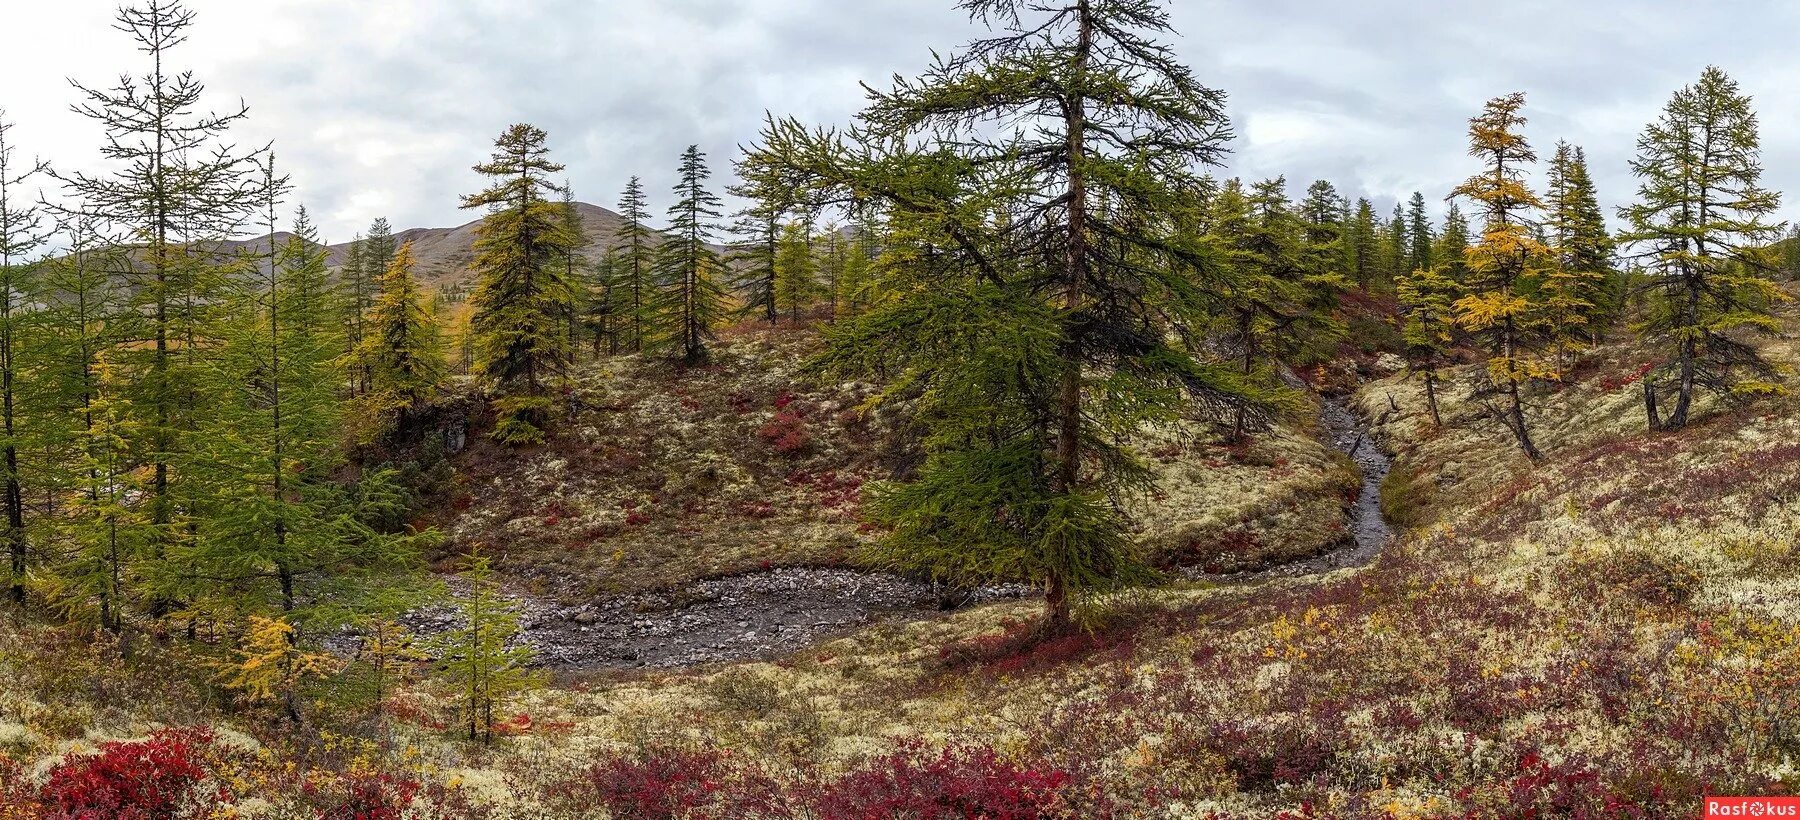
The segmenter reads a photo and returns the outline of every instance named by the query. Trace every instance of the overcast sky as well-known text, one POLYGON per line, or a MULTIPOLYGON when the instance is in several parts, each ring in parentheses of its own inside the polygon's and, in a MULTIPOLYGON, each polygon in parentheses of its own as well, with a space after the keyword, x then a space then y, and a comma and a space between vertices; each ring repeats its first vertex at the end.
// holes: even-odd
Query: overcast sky
MULTIPOLYGON (((611 206, 629 175, 645 176, 658 214, 667 204, 678 152, 693 142, 709 153, 722 189, 737 146, 753 138, 765 108, 821 124, 846 122, 863 101, 858 82, 920 72, 933 49, 952 50, 978 33, 949 0, 189 0, 200 21, 174 60, 209 84, 215 107, 246 99, 253 115, 236 133, 245 145, 271 141, 328 239, 340 242, 381 214, 400 227, 457 225, 475 216, 457 209, 457 197, 481 186, 469 166, 485 157, 494 136, 512 122, 543 126, 580 199, 611 206)), ((1227 90, 1237 135, 1229 172, 1255 178, 1285 174, 1296 195, 1314 178, 1332 179, 1346 194, 1371 196, 1382 210, 1417 189, 1435 203, 1474 166, 1465 153, 1465 123, 1487 98, 1518 89, 1528 93, 1529 136, 1544 156, 1560 138, 1586 147, 1605 201, 1617 205, 1633 195, 1627 165, 1637 134, 1676 89, 1716 62, 1738 79, 1761 111, 1769 185, 1800 197, 1800 121, 1792 84, 1800 78, 1800 51, 1792 47, 1800 3, 1745 0, 1516 0, 1506 3, 1307 0, 1172 0, 1179 50, 1204 83, 1227 90)), ((100 86, 145 66, 123 35, 110 30, 110 0, 1 0, 8 34, 0 55, 0 97, 21 153, 42 155, 64 167, 95 168, 101 136, 95 124, 67 112, 74 95, 64 78, 100 86)))

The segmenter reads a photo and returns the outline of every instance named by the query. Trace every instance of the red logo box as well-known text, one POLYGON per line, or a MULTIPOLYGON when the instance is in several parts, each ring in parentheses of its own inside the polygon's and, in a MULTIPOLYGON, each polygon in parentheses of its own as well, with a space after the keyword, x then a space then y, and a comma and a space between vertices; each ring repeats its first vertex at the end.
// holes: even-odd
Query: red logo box
POLYGON ((1781 818, 1785 817, 1800 818, 1800 797, 1707 796, 1704 801, 1702 818, 1781 818))

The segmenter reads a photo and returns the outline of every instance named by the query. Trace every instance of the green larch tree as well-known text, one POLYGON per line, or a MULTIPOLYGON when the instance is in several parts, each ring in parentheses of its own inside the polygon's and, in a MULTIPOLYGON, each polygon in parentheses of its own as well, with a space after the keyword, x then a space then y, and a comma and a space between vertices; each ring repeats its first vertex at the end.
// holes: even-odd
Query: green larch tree
POLYGON ((565 180, 559 204, 562 226, 569 243, 563 252, 560 260, 563 270, 563 279, 569 291, 565 314, 567 356, 572 360, 579 347, 583 307, 593 298, 592 268, 584 252, 592 244, 585 229, 579 203, 575 199, 570 183, 565 180))
POLYGON ((673 187, 678 201, 669 208, 670 227, 666 239, 657 252, 656 271, 658 286, 652 307, 657 326, 657 347, 673 352, 681 362, 691 365, 704 363, 708 357, 706 343, 712 336, 716 325, 725 317, 728 305, 722 280, 726 267, 710 245, 717 233, 721 200, 704 186, 710 175, 703 152, 691 145, 682 155, 677 186, 673 187))
POLYGON ((441 674, 455 687, 471 741, 492 742, 495 711, 512 697, 540 686, 539 676, 530 668, 535 656, 532 649, 515 641, 520 632, 517 614, 501 594, 488 557, 474 552, 459 577, 467 589, 454 600, 460 623, 432 641, 441 674))
MULTIPOLYGON (((1290 208, 1285 195, 1285 180, 1277 178, 1256 183, 1247 193, 1238 179, 1229 179, 1210 203, 1212 231, 1228 251, 1235 275, 1224 279, 1224 304, 1230 313, 1230 330, 1241 375, 1246 383, 1276 384, 1276 369, 1289 339, 1296 338, 1287 332, 1307 314, 1305 282, 1306 269, 1305 224, 1290 208)), ((1239 405, 1232 417, 1231 441, 1240 441, 1248 434, 1249 407, 1239 405)))
POLYGON ((616 294, 612 315, 622 347, 636 353, 644 351, 651 302, 656 290, 656 248, 661 240, 649 226, 648 202, 641 180, 633 175, 622 194, 619 204, 619 213, 623 221, 616 233, 612 247, 616 260, 613 290, 616 294))
POLYGON ((577 241, 566 228, 561 206, 550 197, 562 189, 550 176, 565 169, 548 159, 547 134, 530 124, 515 124, 497 138, 491 158, 474 169, 493 181, 489 188, 463 198, 462 208, 488 208, 488 214, 478 229, 475 250, 476 289, 471 297, 471 327, 475 342, 474 375, 494 393, 497 416, 493 439, 510 445, 542 442, 555 405, 545 389, 548 380, 564 372, 571 357, 564 322, 573 310, 571 288, 560 265, 577 241))
POLYGON ((1452 283, 1460 284, 1467 280, 1467 257, 1471 239, 1469 225, 1458 204, 1452 200, 1446 208, 1444 229, 1436 240, 1433 255, 1452 283))
POLYGON ((1415 268, 1403 275, 1396 285, 1396 295, 1402 319, 1402 334, 1407 358, 1413 370, 1423 376, 1426 392, 1427 408, 1435 427, 1443 427, 1438 398, 1439 384, 1438 371, 1445 363, 1454 340, 1455 322, 1455 303, 1461 294, 1456 281, 1444 266, 1430 268, 1415 268))
POLYGON ((1409 201, 1406 215, 1407 225, 1408 253, 1406 262, 1402 267, 1402 274, 1417 270, 1430 270, 1433 266, 1434 232, 1426 207, 1423 193, 1415 192, 1409 201))
POLYGON ((20 460, 23 432, 21 428, 21 391, 25 388, 20 346, 33 312, 30 307, 40 294, 37 260, 33 258, 51 234, 41 211, 31 203, 24 186, 49 169, 43 162, 23 162, 15 157, 16 147, 9 138, 13 126, 0 110, 0 481, 4 486, 5 521, 3 538, 8 555, 7 595, 16 607, 25 605, 28 550, 24 481, 20 460))
POLYGON ((817 303, 821 290, 819 279, 819 266, 815 258, 814 243, 809 227, 797 221, 783 225, 775 262, 775 291, 778 304, 786 310, 791 321, 796 323, 817 303))
POLYGON ((1406 213, 1402 204, 1396 203, 1395 208, 1390 218, 1382 228, 1383 245, 1381 251, 1383 282, 1381 283, 1384 288, 1391 288, 1409 263, 1411 244, 1406 213))
POLYGON ((1380 235, 1372 205, 1365 197, 1357 200, 1346 233, 1346 250, 1356 284, 1365 289, 1374 287, 1379 279, 1381 247, 1380 235))
POLYGON ((95 605, 101 627, 116 633, 121 629, 128 568, 137 551, 120 534, 134 532, 128 501, 139 488, 125 477, 131 463, 129 430, 125 429, 126 408, 104 393, 117 387, 103 381, 103 357, 120 342, 118 313, 123 297, 118 274, 130 264, 121 245, 98 231, 96 218, 72 214, 60 220, 62 254, 45 262, 35 357, 41 384, 40 439, 54 472, 53 491, 67 500, 57 515, 49 517, 48 539, 56 546, 56 565, 46 576, 50 599, 71 616, 85 616, 95 605))
POLYGON ((416 262, 410 241, 401 246, 377 282, 378 290, 369 315, 369 330, 357 358, 371 374, 371 390, 365 398, 365 416, 377 420, 377 427, 404 431, 410 418, 434 396, 447 371, 439 327, 413 272, 416 262))
POLYGON ((760 151, 805 173, 814 202, 874 202, 889 218, 879 297, 861 317, 834 325, 822 367, 848 373, 888 373, 896 391, 918 396, 920 418, 928 420, 926 461, 915 479, 873 491, 870 514, 890 532, 875 556, 886 563, 963 583, 1008 579, 1042 584, 1049 630, 1068 629, 1073 606, 1136 584, 1148 576, 1123 507, 1151 484, 1144 467, 1121 444, 1139 426, 1205 410, 1222 421, 1244 403, 1266 406, 1229 363, 1203 361, 1190 331, 1205 324, 1218 304, 1210 277, 1230 275, 1207 243, 1179 230, 1200 168, 1218 163, 1230 134, 1222 93, 1201 85, 1157 37, 1169 32, 1165 5, 1153 0, 970 0, 961 6, 996 31, 958 55, 938 59, 925 76, 876 93, 849 133, 810 131, 792 120, 779 124, 760 151), (995 121, 1018 126, 999 136, 985 126, 995 121))
POLYGON ((1612 313, 1615 278, 1612 260, 1614 250, 1582 150, 1560 141, 1550 162, 1544 228, 1558 263, 1545 282, 1542 300, 1547 319, 1554 327, 1554 352, 1567 364, 1574 354, 1597 341, 1612 313))
POLYGON ((368 309, 374 288, 373 281, 380 271, 370 271, 365 256, 365 239, 358 233, 347 246, 343 262, 339 268, 339 278, 345 297, 341 301, 345 334, 345 361, 352 363, 348 382, 350 395, 360 395, 368 390, 368 374, 359 363, 355 363, 356 351, 360 349, 364 335, 368 309))
MULTIPOLYGON (((72 173, 61 178, 78 207, 111 223, 137 247, 137 261, 126 272, 135 303, 129 335, 134 343, 121 348, 117 363, 131 394, 124 406, 143 416, 124 428, 143 438, 133 444, 150 465, 147 534, 155 556, 164 556, 171 542, 192 536, 200 516, 198 488, 183 488, 179 466, 187 455, 198 416, 209 401, 201 368, 212 329, 209 314, 224 302, 227 280, 196 246, 228 238, 249 220, 261 196, 253 152, 239 152, 224 140, 230 129, 249 114, 242 104, 218 113, 199 108, 206 88, 192 73, 170 68, 172 52, 184 42, 196 16, 178 0, 147 0, 118 10, 115 24, 152 64, 140 77, 124 76, 110 89, 74 84, 82 99, 74 110, 100 124, 106 133, 100 152, 113 168, 107 174, 72 173)), ((154 594, 152 615, 165 615, 174 601, 154 594)), ((164 575, 153 563, 151 575, 164 575)))
MULTIPOLYGON (((1670 361, 1650 373, 1652 382, 1672 382, 1676 405, 1662 426, 1675 430, 1687 425, 1698 389, 1729 397, 1785 392, 1782 369, 1761 356, 1742 335, 1778 329, 1772 306, 1789 298, 1769 277, 1777 266, 1768 245, 1781 236, 1784 225, 1769 220, 1780 204, 1780 195, 1761 186, 1762 168, 1758 120, 1749 98, 1723 70, 1709 66, 1696 82, 1676 92, 1657 121, 1643 131, 1631 168, 1640 182, 1637 201, 1620 211, 1629 228, 1620 237, 1646 267, 1652 294, 1642 328, 1643 335, 1669 348, 1670 361)), ((1652 419, 1657 385, 1645 388, 1652 419)))

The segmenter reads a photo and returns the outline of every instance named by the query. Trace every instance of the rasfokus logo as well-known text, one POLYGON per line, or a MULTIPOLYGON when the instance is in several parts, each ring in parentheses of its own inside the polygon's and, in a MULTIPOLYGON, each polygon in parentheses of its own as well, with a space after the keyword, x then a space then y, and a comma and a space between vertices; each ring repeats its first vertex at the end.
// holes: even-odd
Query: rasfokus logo
POLYGON ((1704 804, 1703 818, 1721 817, 1764 818, 1800 817, 1800 797, 1706 797, 1704 804))

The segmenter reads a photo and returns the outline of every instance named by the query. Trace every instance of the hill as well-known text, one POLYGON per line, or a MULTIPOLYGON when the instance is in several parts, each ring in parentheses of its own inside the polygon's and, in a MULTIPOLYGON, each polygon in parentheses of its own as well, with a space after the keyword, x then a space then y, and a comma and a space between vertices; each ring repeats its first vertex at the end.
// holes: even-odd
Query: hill
MULTIPOLYGON (((470 281, 477 229, 481 222, 479 218, 455 227, 419 227, 396 231, 395 236, 398 242, 412 242, 417 262, 417 273, 421 280, 434 287, 443 288, 466 284, 470 281)), ((624 219, 609 208, 578 201, 576 205, 591 254, 595 255, 614 244, 624 219)), ((269 234, 251 238, 218 243, 218 252, 228 254, 247 249, 253 253, 267 247, 269 234)), ((337 267, 344 264, 351 242, 327 245, 327 265, 337 267)), ((724 245, 710 245, 721 256, 729 255, 730 248, 724 245)), ((292 235, 285 231, 274 234, 278 243, 284 241, 292 235)))

